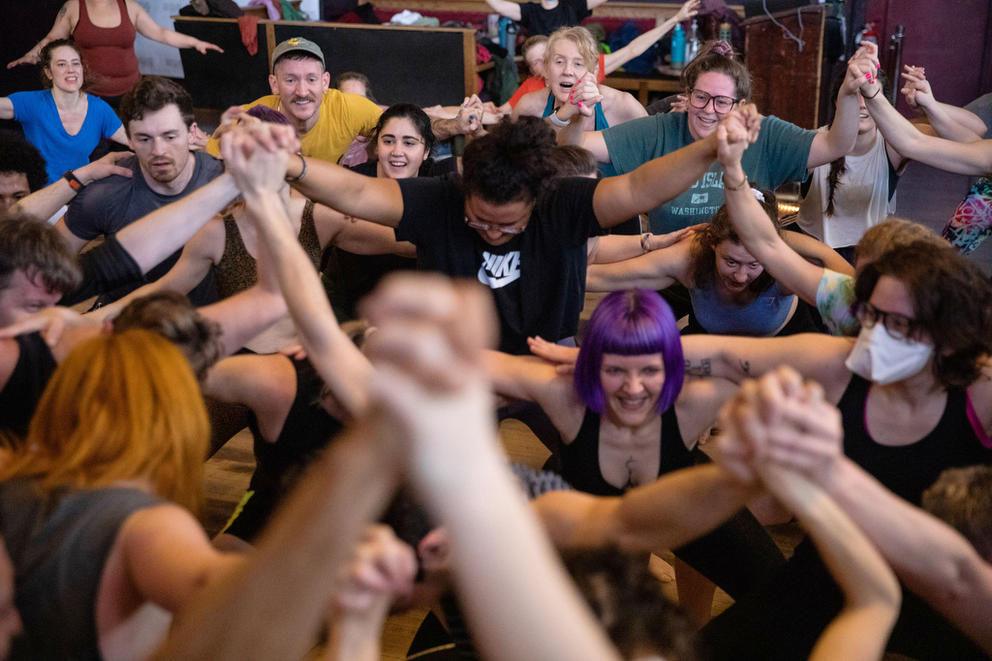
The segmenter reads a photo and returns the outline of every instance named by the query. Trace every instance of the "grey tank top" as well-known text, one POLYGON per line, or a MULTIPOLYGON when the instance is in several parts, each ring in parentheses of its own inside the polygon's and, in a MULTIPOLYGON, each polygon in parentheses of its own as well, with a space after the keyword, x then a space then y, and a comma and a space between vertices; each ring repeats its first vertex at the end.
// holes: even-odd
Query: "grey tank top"
POLYGON ((104 565, 122 524, 133 512, 162 503, 156 496, 131 488, 108 488, 75 491, 62 489, 45 494, 32 480, 16 479, 0 484, 0 529, 15 570, 16 604, 24 625, 24 634, 15 640, 10 659, 100 659, 95 616, 95 603, 104 565))

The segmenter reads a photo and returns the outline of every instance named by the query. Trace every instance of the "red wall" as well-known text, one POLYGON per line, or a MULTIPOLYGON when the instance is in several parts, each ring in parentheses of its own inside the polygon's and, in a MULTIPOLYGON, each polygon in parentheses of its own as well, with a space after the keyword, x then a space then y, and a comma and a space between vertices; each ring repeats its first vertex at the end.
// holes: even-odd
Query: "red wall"
MULTIPOLYGON (((992 91, 992 4, 987 0, 867 0, 866 20, 875 20, 881 38, 880 43, 882 64, 888 69, 887 63, 889 38, 899 23, 904 26, 902 63, 924 66, 937 99, 955 105, 963 105, 984 93, 992 91)), ((910 113, 900 94, 898 106, 904 113, 910 113)))

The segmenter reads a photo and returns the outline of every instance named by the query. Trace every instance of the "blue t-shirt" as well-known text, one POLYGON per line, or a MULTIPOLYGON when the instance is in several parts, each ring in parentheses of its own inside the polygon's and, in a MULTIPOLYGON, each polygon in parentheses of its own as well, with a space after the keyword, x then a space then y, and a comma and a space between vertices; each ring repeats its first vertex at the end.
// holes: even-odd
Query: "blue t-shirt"
POLYGON ((693 312, 697 322, 711 334, 764 337, 773 335, 784 326, 795 303, 795 295, 784 292, 777 282, 758 294, 753 302, 743 305, 738 305, 720 300, 714 284, 689 289, 693 312))
POLYGON ((8 97, 14 105, 14 118, 21 123, 26 137, 39 151, 45 160, 49 184, 55 181, 66 171, 84 166, 89 162, 89 156, 103 137, 111 137, 123 124, 108 104, 98 97, 87 95, 87 111, 81 129, 74 135, 68 134, 62 124, 51 90, 16 92, 8 97))
MULTIPOLYGON (((742 166, 752 186, 773 190, 788 181, 803 181, 807 176, 807 163, 815 131, 806 130, 773 116, 764 117, 757 141, 748 147, 742 157, 742 166)), ((618 174, 628 173, 650 160, 666 155, 692 143, 686 113, 667 113, 640 118, 606 129, 602 133, 613 166, 618 174)), ((665 233, 710 220, 724 201, 722 166, 715 162, 708 171, 686 191, 669 202, 648 212, 653 233, 665 233)))

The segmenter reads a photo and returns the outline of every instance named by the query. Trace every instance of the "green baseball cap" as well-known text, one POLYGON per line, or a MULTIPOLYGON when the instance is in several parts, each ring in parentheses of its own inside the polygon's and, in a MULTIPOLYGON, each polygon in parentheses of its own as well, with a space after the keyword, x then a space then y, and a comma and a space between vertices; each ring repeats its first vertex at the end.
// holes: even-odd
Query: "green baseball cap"
POLYGON ((293 37, 278 44, 274 50, 272 56, 272 65, 274 66, 278 59, 288 53, 297 51, 307 53, 318 59, 326 69, 326 65, 323 52, 317 44, 307 39, 300 37, 293 37))

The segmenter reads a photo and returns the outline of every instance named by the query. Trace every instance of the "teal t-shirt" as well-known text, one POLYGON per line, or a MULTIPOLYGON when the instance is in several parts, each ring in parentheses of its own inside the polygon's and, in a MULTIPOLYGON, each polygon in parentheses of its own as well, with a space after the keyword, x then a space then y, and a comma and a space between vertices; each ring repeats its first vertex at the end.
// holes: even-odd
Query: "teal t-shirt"
MULTIPOLYGON (((742 166, 753 186, 773 191, 787 181, 803 181, 807 176, 807 162, 815 131, 807 130, 773 116, 764 117, 758 139, 743 153, 742 166)), ((612 162, 618 174, 628 173, 650 160, 677 150, 693 142, 685 113, 668 113, 639 118, 601 131, 612 162)), ((649 212, 651 232, 665 233, 710 220, 724 201, 722 166, 715 162, 708 171, 691 187, 673 200, 649 212)))

